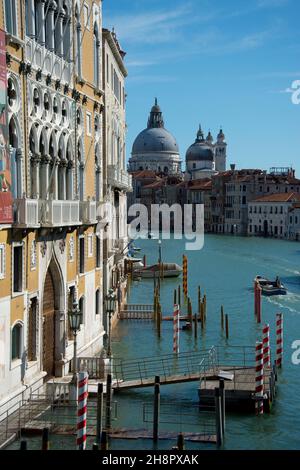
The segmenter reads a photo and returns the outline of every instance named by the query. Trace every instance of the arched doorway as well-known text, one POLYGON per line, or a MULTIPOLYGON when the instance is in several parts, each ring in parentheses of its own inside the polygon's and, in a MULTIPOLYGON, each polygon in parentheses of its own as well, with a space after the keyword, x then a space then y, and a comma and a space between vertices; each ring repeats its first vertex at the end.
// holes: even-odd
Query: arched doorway
POLYGON ((53 257, 48 268, 44 284, 42 303, 42 309, 41 313, 43 322, 41 342, 42 342, 42 355, 41 359, 42 363, 42 370, 47 373, 46 380, 54 376, 63 376, 63 368, 61 358, 65 358, 66 336, 66 315, 65 294, 63 278, 59 265, 55 257, 53 257))
POLYGON ((43 369, 47 374, 46 379, 55 376, 55 307, 55 290, 53 278, 50 269, 49 269, 47 273, 44 286, 43 305, 43 369))

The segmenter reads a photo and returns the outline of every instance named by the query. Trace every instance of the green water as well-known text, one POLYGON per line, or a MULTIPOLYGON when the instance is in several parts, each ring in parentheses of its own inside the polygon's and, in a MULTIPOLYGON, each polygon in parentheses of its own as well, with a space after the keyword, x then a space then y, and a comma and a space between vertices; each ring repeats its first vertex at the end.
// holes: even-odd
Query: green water
MULTIPOLYGON (((189 260, 189 293, 196 311, 197 299, 197 286, 201 285, 202 293, 207 295, 207 329, 202 337, 200 330, 196 341, 190 332, 181 332, 180 341, 180 351, 192 351, 216 345, 232 346, 236 345, 255 346, 255 342, 261 338, 261 327, 256 324, 253 309, 253 279, 258 274, 273 278, 278 274, 290 292, 286 297, 263 298, 263 321, 271 325, 271 345, 274 360, 275 342, 275 316, 277 311, 284 312, 284 365, 279 377, 276 401, 271 414, 260 417, 227 413, 227 423, 225 449, 300 449, 300 410, 298 394, 300 389, 300 367, 292 364, 292 343, 300 338, 300 245, 296 243, 274 240, 207 235, 204 248, 201 252, 187 252, 189 260), (220 327, 220 308, 222 304, 230 317, 230 338, 227 344, 220 327)), ((113 333, 113 355, 126 359, 172 353, 172 323, 162 322, 162 338, 158 339, 152 322, 123 321, 118 324, 113 333)), ((161 425, 161 429, 173 429, 177 431, 197 431, 202 419, 196 409, 193 417, 179 419, 181 402, 186 402, 196 406, 198 400, 198 382, 161 387, 162 402, 174 407, 173 419, 175 424, 161 425)), ((118 403, 118 419, 113 423, 114 427, 125 427, 133 429, 151 428, 151 424, 143 422, 143 402, 152 403, 152 389, 144 389, 115 394, 114 398, 118 403)), ((132 283, 128 303, 153 303, 153 280, 132 283)), ((162 241, 163 261, 182 263, 182 255, 184 251, 184 241, 162 241)), ((163 314, 172 313, 173 291, 180 280, 166 280, 162 283, 161 292, 163 314)), ((141 240, 136 243, 147 256, 148 263, 157 262, 158 252, 158 240, 141 240)), ((111 443, 111 449, 153 449, 152 441, 115 441, 111 443)), ((60 438, 52 436, 52 448, 74 448, 74 437, 60 438)), ((187 449, 215 449, 215 445, 187 444, 187 449)), ((157 448, 169 450, 176 442, 162 441, 157 448)), ((40 444, 39 438, 29 441, 30 448, 37 448, 40 444)), ((89 439, 89 449, 93 443, 89 439)))
MULTIPOLYGON (((197 340, 188 332, 181 332, 180 343, 181 351, 195 350, 216 345, 242 345, 255 347, 255 342, 261 338, 261 327, 256 324, 253 309, 253 279, 258 274, 273 278, 278 274, 290 292, 284 297, 263 298, 263 322, 269 323, 271 328, 271 345, 274 360, 275 342, 275 316, 278 311, 284 313, 284 366, 279 376, 277 398, 271 414, 258 417, 250 415, 228 414, 225 449, 300 449, 300 408, 298 395, 300 388, 300 367, 292 364, 292 343, 300 338, 300 245, 296 243, 268 239, 230 237, 209 235, 205 237, 205 248, 199 252, 187 252, 189 263, 189 293, 196 310, 197 302, 197 286, 201 285, 202 292, 207 294, 207 327, 204 337, 200 333, 197 340), (230 338, 227 344, 220 327, 220 308, 222 304, 230 317, 230 338)), ((158 340, 153 323, 133 322, 120 322, 114 332, 113 343, 114 354, 119 357, 128 358, 152 356, 172 353, 172 323, 162 322, 162 338, 158 340)), ((142 390, 116 396, 119 402, 119 425, 125 424, 130 427, 143 428, 140 402, 152 400, 152 390, 142 390)), ((181 401, 197 402, 197 383, 161 387, 162 400, 174 405, 174 413, 179 410, 181 401)), ((131 289, 129 303, 152 303, 153 281, 143 279, 143 283, 134 282, 131 289)), ((182 255, 184 251, 184 241, 163 241, 163 261, 182 263, 182 255)), ((180 280, 165 280, 162 284, 161 296, 164 315, 172 312, 173 292, 180 280)), ((136 243, 147 256, 148 263, 157 262, 158 250, 158 240, 141 240, 136 243)), ((175 429, 197 431, 197 426, 184 424, 175 429)), ((140 442, 137 447, 142 448, 147 444, 140 442)), ((127 443, 128 447, 132 449, 132 443, 127 443)))

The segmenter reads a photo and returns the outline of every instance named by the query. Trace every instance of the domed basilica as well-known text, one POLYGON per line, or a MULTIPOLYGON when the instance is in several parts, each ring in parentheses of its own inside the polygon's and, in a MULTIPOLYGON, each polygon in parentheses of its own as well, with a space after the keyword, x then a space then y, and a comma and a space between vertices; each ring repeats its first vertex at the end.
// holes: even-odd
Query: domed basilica
MULTIPOLYGON (((172 134, 165 129, 163 117, 161 109, 156 99, 154 105, 151 110, 147 128, 138 135, 134 142, 132 150, 132 155, 129 161, 129 171, 132 173, 147 170, 160 174, 171 175, 182 175, 179 148, 176 140, 172 134)), ((220 130, 215 143, 211 132, 209 132, 206 139, 200 125, 195 142, 188 149, 186 155, 186 165, 185 180, 193 180, 205 178, 211 178, 213 175, 226 170, 227 148, 224 132, 220 130)))
POLYGON ((162 112, 156 98, 155 103, 151 110, 147 128, 138 135, 133 145, 132 152, 132 156, 129 162, 129 171, 132 172, 147 170, 151 170, 157 173, 162 173, 172 175, 181 173, 181 163, 178 145, 176 140, 172 134, 165 129, 162 112))

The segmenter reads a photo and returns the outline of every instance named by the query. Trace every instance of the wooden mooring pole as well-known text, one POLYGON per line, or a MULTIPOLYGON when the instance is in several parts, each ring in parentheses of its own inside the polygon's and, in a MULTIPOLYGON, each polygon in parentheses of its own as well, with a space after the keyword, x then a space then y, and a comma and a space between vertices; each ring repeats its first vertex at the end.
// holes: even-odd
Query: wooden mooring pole
POLYGON ((49 430, 48 428, 44 428, 42 432, 42 451, 48 451, 50 446, 49 443, 49 430))
POLYGON ((27 450, 27 441, 23 440, 20 442, 20 450, 23 451, 27 450))
POLYGON ((221 379, 219 382, 220 395, 221 405, 222 424, 222 430, 223 438, 224 440, 225 434, 226 419, 226 415, 225 402, 226 404, 225 395, 225 383, 224 379, 221 379))
POLYGON ((198 318, 196 313, 194 316, 194 334, 196 340, 198 336, 198 318))
POLYGON ((159 425, 160 405, 160 377, 156 375, 155 379, 154 394, 154 408, 153 413, 154 411, 153 420, 153 440, 154 442, 158 442, 159 435, 158 431, 159 429, 159 425))
POLYGON ((161 336, 161 330, 162 312, 161 305, 158 301, 157 308, 157 318, 156 322, 157 326, 157 332, 159 339, 161 336))
POLYGON ((225 315, 226 329, 226 339, 229 339, 229 319, 228 314, 225 315))
POLYGON ((108 436, 106 431, 103 431, 101 435, 101 440, 100 447, 101 451, 105 451, 108 450, 108 436))
POLYGON ((216 423, 216 428, 217 446, 220 447, 223 445, 222 421, 221 401, 220 392, 219 388, 215 388, 215 403, 216 423))
POLYGON ((179 451, 184 451, 185 449, 184 436, 181 432, 178 436, 177 443, 177 447, 179 451))
POLYGON ((178 305, 181 306, 181 287, 179 284, 178 289, 178 305))
POLYGON ((111 429, 111 410, 112 390, 112 375, 110 374, 107 375, 106 394, 106 423, 105 427, 107 432, 111 429))
POLYGON ((97 419, 96 438, 96 443, 99 445, 101 442, 102 425, 103 413, 103 384, 99 382, 98 386, 97 395, 97 419))
POLYGON ((221 309, 221 328, 223 332, 224 330, 224 308, 222 304, 221 309))

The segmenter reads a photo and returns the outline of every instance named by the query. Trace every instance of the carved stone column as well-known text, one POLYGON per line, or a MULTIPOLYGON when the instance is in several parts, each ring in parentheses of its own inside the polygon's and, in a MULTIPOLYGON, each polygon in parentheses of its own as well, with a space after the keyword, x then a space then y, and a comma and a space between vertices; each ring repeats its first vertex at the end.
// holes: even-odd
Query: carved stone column
POLYGON ((62 9, 60 9, 58 18, 56 25, 56 40, 55 49, 58 56, 62 58, 63 56, 64 45, 63 36, 63 29, 64 13, 62 9))
POLYGON ((30 157, 30 161, 31 183, 31 198, 36 199, 38 199, 40 195, 40 165, 41 159, 39 154, 31 154, 30 157))
POLYGON ((57 9, 57 5, 55 1, 50 1, 50 3, 46 20, 46 43, 47 49, 48 49, 53 52, 55 49, 55 26, 54 13, 57 9))
POLYGON ((36 32, 37 39, 39 43, 43 46, 45 45, 45 1, 47 0, 39 0, 37 8, 38 10, 38 16, 39 20, 38 25, 38 29, 36 32))
POLYGON ((66 177, 67 167, 68 163, 66 159, 62 159, 60 160, 59 171, 59 199, 62 200, 66 200, 66 177))
POLYGON ((51 161, 51 157, 47 155, 41 157, 41 182, 42 184, 40 188, 40 193, 41 199, 48 199, 48 195, 47 192, 49 189, 49 166, 51 161))
POLYGON ((27 21, 27 33, 30 38, 33 39, 35 38, 35 4, 34 0, 28 0, 27 5, 27 12, 26 10, 27 15, 26 19, 27 21))

